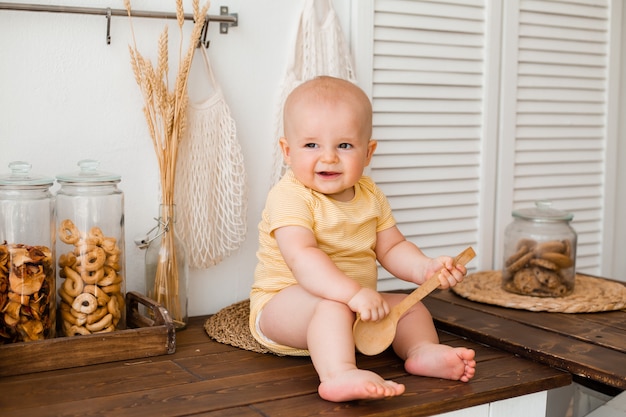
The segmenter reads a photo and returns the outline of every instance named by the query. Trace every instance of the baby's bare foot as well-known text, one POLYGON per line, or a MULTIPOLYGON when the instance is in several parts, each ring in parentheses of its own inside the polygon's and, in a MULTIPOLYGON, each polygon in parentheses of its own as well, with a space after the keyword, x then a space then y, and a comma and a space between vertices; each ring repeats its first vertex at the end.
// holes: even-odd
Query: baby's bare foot
POLYGON ((437 344, 428 344, 419 347, 412 352, 405 362, 405 368, 410 374, 425 376, 442 378, 467 382, 475 375, 476 362, 474 359, 475 353, 472 349, 462 348, 463 347, 455 348, 445 345, 437 344))
POLYGON ((405 386, 389 380, 385 380, 378 375, 370 371, 355 369, 341 373, 331 378, 325 379, 319 386, 318 391, 320 396, 327 401, 339 402, 363 399, 378 399, 400 395, 404 392, 405 386))

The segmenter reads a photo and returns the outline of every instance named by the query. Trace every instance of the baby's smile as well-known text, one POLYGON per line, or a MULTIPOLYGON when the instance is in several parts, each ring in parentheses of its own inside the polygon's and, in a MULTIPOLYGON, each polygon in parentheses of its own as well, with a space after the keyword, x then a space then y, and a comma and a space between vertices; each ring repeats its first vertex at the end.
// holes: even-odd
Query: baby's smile
POLYGON ((328 171, 321 171, 317 172, 317 176, 318 175, 325 178, 332 178, 336 177, 340 175, 340 172, 328 171))

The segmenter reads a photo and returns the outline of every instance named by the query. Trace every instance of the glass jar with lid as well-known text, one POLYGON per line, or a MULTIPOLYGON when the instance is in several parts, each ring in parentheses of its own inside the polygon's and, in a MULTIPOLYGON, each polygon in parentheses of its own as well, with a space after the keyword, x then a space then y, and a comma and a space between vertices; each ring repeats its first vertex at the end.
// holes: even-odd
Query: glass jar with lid
POLYGON ((55 250, 54 201, 50 191, 54 178, 32 174, 30 163, 15 160, 9 164, 10 174, 0 176, 0 344, 46 339, 55 337, 55 250))
POLYGON ((513 222, 507 226, 505 233, 504 248, 503 277, 502 284, 504 289, 510 292, 525 295, 544 297, 560 297, 568 295, 574 290, 577 235, 570 223, 573 218, 573 214, 552 208, 550 201, 537 201, 536 207, 513 211, 513 222))
POLYGON ((94 160, 82 160, 78 162, 79 171, 56 176, 61 187, 56 197, 58 271, 57 288, 59 297, 58 304, 58 312, 59 332, 66 336, 73 336, 115 331, 125 327, 125 300, 124 203, 123 192, 117 187, 122 178, 118 175, 98 170, 99 162, 94 160))

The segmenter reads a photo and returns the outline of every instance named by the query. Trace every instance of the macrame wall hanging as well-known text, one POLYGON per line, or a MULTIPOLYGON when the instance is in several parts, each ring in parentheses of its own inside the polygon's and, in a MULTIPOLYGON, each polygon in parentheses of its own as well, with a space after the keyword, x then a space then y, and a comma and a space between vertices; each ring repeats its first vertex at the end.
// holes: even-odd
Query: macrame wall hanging
POLYGON ((175 202, 176 201, 177 224, 180 238, 185 244, 188 252, 189 266, 196 269, 207 268, 218 263, 240 247, 246 236, 246 215, 247 209, 246 176, 242 152, 236 136, 236 126, 222 92, 215 80, 205 47, 200 48, 214 93, 204 101, 196 103, 188 102, 187 125, 185 136, 180 145, 177 169, 175 202))
POLYGON ((327 75, 345 79, 356 83, 352 60, 347 42, 341 28, 340 22, 332 5, 332 0, 305 0, 299 23, 298 31, 294 47, 290 50, 289 64, 281 88, 275 122, 275 131, 273 139, 274 149, 272 180, 272 184, 276 183, 282 176, 286 170, 278 140, 283 134, 283 105, 290 92, 301 83, 317 76, 327 75))

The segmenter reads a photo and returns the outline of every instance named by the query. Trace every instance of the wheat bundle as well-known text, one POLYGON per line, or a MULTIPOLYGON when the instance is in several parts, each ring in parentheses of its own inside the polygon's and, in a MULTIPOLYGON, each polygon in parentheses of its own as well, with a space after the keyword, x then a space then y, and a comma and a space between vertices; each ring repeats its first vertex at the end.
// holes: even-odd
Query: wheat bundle
MULTIPOLYGON (((208 0, 201 9, 198 0, 192 0, 193 8, 194 24, 188 44, 184 52, 183 27, 185 19, 182 0, 176 0, 176 14, 180 37, 178 70, 172 90, 169 89, 168 26, 165 27, 158 40, 158 60, 155 68, 150 60, 143 57, 138 50, 132 24, 130 0, 124 1, 131 25, 133 46, 129 46, 132 69, 144 100, 143 110, 159 166, 161 193, 161 207, 172 207, 174 203, 176 169, 179 146, 183 138, 186 125, 186 112, 188 100, 187 83, 192 60, 210 5, 208 0)), ((176 323, 186 319, 186 311, 182 310, 179 299, 179 276, 173 233, 168 233, 166 228, 166 232, 162 235, 153 293, 154 300, 166 307, 176 323)), ((160 213, 163 220, 171 213, 160 213)))

